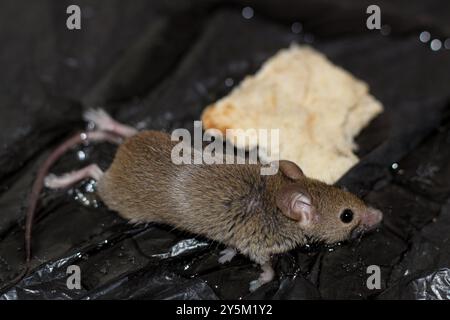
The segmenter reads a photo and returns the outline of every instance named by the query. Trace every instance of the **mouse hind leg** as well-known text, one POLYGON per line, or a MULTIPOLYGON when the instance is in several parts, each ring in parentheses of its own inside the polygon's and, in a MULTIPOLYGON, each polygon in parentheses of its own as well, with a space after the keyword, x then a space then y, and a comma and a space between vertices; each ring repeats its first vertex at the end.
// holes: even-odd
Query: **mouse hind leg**
POLYGON ((138 130, 130 126, 120 123, 112 118, 107 112, 102 109, 89 109, 84 112, 83 116, 84 120, 94 123, 97 129, 99 130, 112 132, 124 138, 130 137, 136 134, 138 130))
POLYGON ((249 291, 253 292, 260 287, 265 284, 268 283, 274 279, 275 273, 270 262, 266 262, 260 265, 263 272, 260 274, 259 278, 250 282, 249 291))
POLYGON ((76 183, 87 178, 92 178, 99 181, 103 175, 103 171, 95 164, 91 164, 79 170, 64 174, 60 176, 57 176, 53 174, 49 174, 44 181, 44 185, 49 188, 54 189, 66 188, 71 186, 76 183))

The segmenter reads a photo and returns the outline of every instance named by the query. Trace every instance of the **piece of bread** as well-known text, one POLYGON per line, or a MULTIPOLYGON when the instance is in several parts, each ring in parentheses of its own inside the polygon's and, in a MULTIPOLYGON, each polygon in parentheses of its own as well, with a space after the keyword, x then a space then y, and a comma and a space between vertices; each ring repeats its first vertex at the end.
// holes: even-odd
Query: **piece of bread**
MULTIPOLYGON (((248 76, 227 96, 207 107, 204 111, 201 119, 205 129, 216 128, 225 133, 227 129, 279 129, 280 140, 279 154, 272 154, 271 159, 279 158, 294 161, 302 168, 306 175, 333 184, 347 171, 359 161, 353 152, 355 148, 354 137, 378 114, 383 110, 381 103, 369 94, 367 84, 355 78, 348 72, 332 63, 322 54, 310 47, 293 45, 291 47, 280 51, 266 62, 255 75, 248 76)), ((235 145, 239 148, 254 148, 247 142, 235 145)), ((262 150, 271 148, 263 141, 258 141, 259 146, 262 150)))

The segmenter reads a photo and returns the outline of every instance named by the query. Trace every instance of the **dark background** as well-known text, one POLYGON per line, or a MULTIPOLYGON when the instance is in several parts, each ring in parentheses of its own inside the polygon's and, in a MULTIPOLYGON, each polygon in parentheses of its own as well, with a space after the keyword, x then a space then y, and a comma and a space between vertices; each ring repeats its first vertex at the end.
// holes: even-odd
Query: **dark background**
MULTIPOLYGON (((371 93, 384 104, 385 110, 357 139, 361 162, 338 182, 384 211, 385 218, 381 229, 358 241, 330 247, 316 246, 298 249, 275 258, 276 280, 249 295, 248 282, 259 275, 260 269, 242 255, 223 266, 216 262, 221 245, 161 226, 131 226, 97 202, 86 181, 70 191, 43 191, 34 230, 32 271, 29 277, 3 293, 1 299, 34 298, 148 298, 187 299, 254 298, 308 299, 323 298, 450 298, 450 122, 448 116, 450 92, 450 49, 433 51, 417 37, 425 29, 442 41, 450 37, 450 2, 444 0, 424 1, 224 1, 216 0, 40 1, 0 1, 0 284, 7 285, 23 266, 23 229, 26 200, 38 165, 53 147, 71 133, 84 127, 81 117, 83 108, 102 106, 118 119, 138 127, 165 130, 181 127, 191 128, 204 106, 230 92, 224 80, 231 78, 236 86, 245 75, 254 73, 266 59, 292 42, 308 43, 370 85, 371 93), (385 32, 365 28, 368 4, 379 4, 385 32), (72 4, 80 5, 82 14, 82 30, 70 31, 66 28, 66 7, 72 4), (65 269, 71 264, 80 265, 82 272, 82 290, 67 290, 65 269), (369 291, 366 286, 366 267, 372 264, 380 265, 382 273, 382 289, 369 291), (254 8, 254 18, 245 20, 240 12, 246 4, 254 8), (302 22, 303 30, 298 34, 291 32, 293 22, 302 22)), ((114 154, 114 146, 104 144, 81 147, 67 154, 52 170, 57 173, 75 169, 91 162, 98 162, 106 169, 114 154), (79 151, 86 153, 86 159, 80 160, 79 151)))

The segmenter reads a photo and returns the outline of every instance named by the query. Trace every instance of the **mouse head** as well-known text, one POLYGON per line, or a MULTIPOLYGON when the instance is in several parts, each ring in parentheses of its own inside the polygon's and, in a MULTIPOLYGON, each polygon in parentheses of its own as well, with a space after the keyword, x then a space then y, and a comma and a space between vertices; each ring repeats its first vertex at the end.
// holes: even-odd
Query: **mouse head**
POLYGON ((382 212, 368 206, 356 196, 348 192, 338 188, 313 179, 307 178, 296 164, 290 161, 282 160, 279 164, 280 172, 289 178, 290 182, 282 186, 276 197, 277 206, 284 215, 297 222, 299 226, 305 234, 316 240, 323 241, 329 244, 356 237, 363 232, 374 228, 382 221, 382 212))

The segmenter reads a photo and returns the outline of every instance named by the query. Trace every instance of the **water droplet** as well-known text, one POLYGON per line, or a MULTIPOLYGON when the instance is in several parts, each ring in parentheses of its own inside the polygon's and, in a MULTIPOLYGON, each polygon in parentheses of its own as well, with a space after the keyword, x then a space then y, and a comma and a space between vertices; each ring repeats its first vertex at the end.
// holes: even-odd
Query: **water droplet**
POLYGON ((340 242, 336 242, 338 243, 330 244, 325 245, 326 250, 329 252, 333 252, 337 249, 335 248, 342 245, 342 243, 340 242))
POLYGON ((95 196, 95 180, 91 179, 88 183, 83 185, 83 187, 84 191, 83 191, 78 188, 71 189, 68 194, 72 194, 74 199, 83 205, 87 207, 92 207, 97 208, 98 206, 98 202, 95 196))
POLYGON ((254 12, 253 8, 252 8, 248 6, 242 9, 242 15, 245 19, 249 19, 253 18, 254 14, 254 12))
POLYGON ((398 163, 393 163, 391 166, 393 170, 397 170, 399 166, 398 163))
POLYGON ((380 30, 380 33, 384 36, 386 36, 390 34, 391 32, 391 27, 388 25, 383 25, 380 30))
POLYGON ((347 272, 350 272, 351 270, 351 268, 349 264, 342 264, 342 268, 347 272))
POLYGON ((96 183, 95 180, 90 180, 89 183, 86 184, 85 189, 86 192, 93 193, 95 190, 96 183))
POLYGON ((450 38, 449 38, 444 41, 444 45, 445 49, 450 49, 450 38))
POLYGON ((80 161, 82 161, 86 159, 86 153, 83 151, 81 150, 77 152, 77 156, 80 161))
POLYGON ((304 37, 305 44, 306 43, 310 44, 314 42, 314 36, 311 34, 305 34, 304 37))
POLYGON ((430 33, 428 31, 424 31, 420 33, 419 38, 421 42, 425 43, 429 41, 431 37, 430 33))
POLYGON ((229 78, 225 79, 225 85, 228 87, 232 87, 234 84, 234 80, 232 78, 229 78))
POLYGON ((302 32, 303 28, 302 24, 299 22, 294 22, 291 26, 291 31, 296 34, 298 34, 302 32))
POLYGON ((82 139, 83 141, 87 139, 87 134, 83 132, 83 133, 80 134, 81 141, 82 139))
POLYGON ((432 40, 430 44, 430 48, 434 51, 436 51, 440 50, 442 46, 442 42, 438 39, 433 39, 435 40, 432 40))

